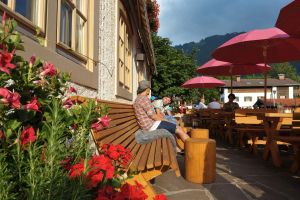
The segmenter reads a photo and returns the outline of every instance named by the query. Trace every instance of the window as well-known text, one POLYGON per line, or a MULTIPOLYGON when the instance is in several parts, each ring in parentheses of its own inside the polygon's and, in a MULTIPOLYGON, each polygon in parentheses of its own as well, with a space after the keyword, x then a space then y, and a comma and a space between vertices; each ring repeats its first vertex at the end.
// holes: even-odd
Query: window
POLYGON ((35 29, 37 29, 34 26, 37 26, 43 31, 44 29, 45 14, 45 10, 46 0, 0 0, 0 2, 1 2, 7 6, 13 11, 12 13, 13 17, 15 17, 17 21, 21 22, 23 24, 30 26, 30 22, 34 25, 33 27, 30 28, 35 29))
POLYGON ((120 13, 118 31, 119 29, 118 36, 118 51, 119 49, 118 58, 118 95, 126 98, 130 98, 132 93, 132 50, 131 37, 131 33, 127 22, 127 18, 125 13, 121 9, 120 13))
POLYGON ((59 38, 58 42, 62 44, 68 49, 72 49, 77 52, 81 54, 86 55, 87 35, 87 9, 88 5, 87 5, 89 1, 83 0, 60 0, 60 10, 58 20, 59 18, 59 38))
POLYGON ((238 102, 239 102, 239 97, 236 96, 235 101, 238 102))
POLYGON ((245 96, 244 98, 244 102, 252 102, 252 97, 250 96, 245 96))
POLYGON ((281 96, 278 98, 283 99, 287 98, 285 97, 287 96, 281 96))

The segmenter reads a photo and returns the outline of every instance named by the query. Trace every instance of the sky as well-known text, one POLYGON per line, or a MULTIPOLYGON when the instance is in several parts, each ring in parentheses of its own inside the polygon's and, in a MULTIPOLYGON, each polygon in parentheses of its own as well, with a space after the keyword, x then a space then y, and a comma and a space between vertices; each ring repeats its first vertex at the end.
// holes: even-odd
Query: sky
POLYGON ((221 35, 234 32, 243 32, 258 29, 268 28, 274 26, 280 10, 284 6, 288 4, 292 0, 158 0, 158 4, 160 5, 160 13, 159 17, 160 23, 160 27, 158 33, 159 36, 165 37, 171 40, 173 45, 181 44, 194 41, 197 42, 209 36, 216 35, 221 35))

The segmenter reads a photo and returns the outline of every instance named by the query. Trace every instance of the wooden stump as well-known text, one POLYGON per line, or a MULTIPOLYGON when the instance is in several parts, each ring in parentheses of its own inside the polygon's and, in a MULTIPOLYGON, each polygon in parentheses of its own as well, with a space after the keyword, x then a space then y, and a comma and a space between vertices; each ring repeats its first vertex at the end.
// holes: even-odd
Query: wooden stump
POLYGON ((215 140, 209 139, 190 138, 185 141, 185 178, 189 181, 195 183, 211 183, 215 180, 216 172, 216 144, 215 140))
POLYGON ((209 139, 209 129, 192 129, 191 132, 191 138, 196 138, 209 139))

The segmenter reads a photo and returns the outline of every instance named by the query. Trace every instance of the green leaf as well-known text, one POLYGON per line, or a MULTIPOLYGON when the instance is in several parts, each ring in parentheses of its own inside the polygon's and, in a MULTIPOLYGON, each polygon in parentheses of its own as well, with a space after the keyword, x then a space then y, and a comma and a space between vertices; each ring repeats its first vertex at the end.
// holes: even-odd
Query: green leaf
POLYGON ((7 128, 8 127, 12 130, 14 131, 15 130, 19 128, 21 124, 22 123, 16 120, 9 120, 7 124, 7 128))

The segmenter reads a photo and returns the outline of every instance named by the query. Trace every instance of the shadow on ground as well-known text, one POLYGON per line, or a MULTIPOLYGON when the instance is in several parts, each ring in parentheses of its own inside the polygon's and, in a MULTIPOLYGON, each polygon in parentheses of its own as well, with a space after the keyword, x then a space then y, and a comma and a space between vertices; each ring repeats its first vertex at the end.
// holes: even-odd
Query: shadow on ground
POLYGON ((210 184, 196 184, 188 182, 184 178, 184 156, 179 156, 177 157, 182 175, 182 177, 177 178, 173 171, 169 171, 156 178, 156 182, 153 186, 157 193, 164 193, 170 200, 194 200, 199 199, 204 200, 208 199, 227 200, 227 199, 246 200, 256 199, 263 200, 294 200, 300 199, 300 174, 290 174, 286 167, 290 164, 289 155, 283 155, 284 160, 284 164, 283 168, 277 168, 273 166, 271 161, 266 161, 262 160, 260 155, 254 155, 246 151, 242 151, 235 148, 226 147, 218 144, 217 147, 217 160, 216 171, 217 173, 215 182, 210 184))

